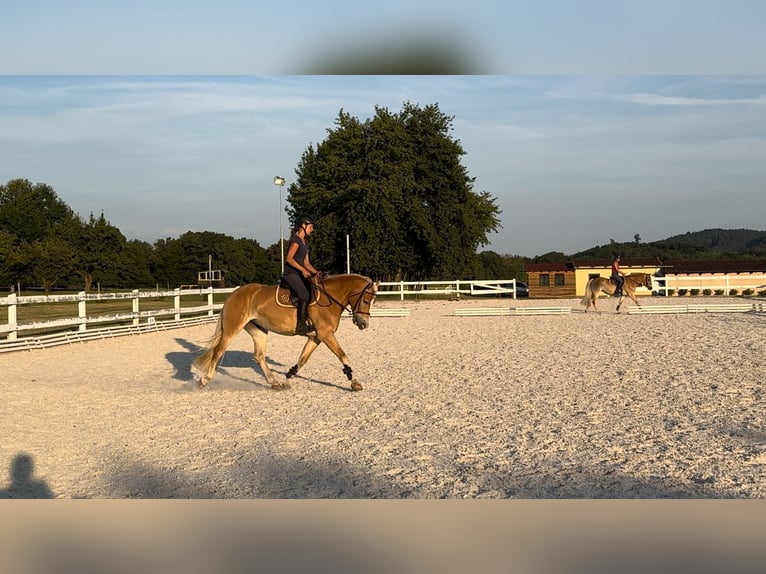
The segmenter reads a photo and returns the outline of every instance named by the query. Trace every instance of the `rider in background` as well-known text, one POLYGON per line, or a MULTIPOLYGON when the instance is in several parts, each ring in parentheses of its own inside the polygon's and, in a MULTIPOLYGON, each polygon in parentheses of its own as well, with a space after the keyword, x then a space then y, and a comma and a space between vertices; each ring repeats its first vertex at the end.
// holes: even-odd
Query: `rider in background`
POLYGON ((308 323, 308 307, 311 295, 311 288, 310 279, 319 273, 310 262, 306 238, 314 231, 315 225, 313 219, 303 214, 298 219, 288 243, 285 259, 285 270, 282 278, 289 286, 298 299, 297 312, 296 335, 306 335, 314 330, 313 326, 308 323))
POLYGON ((618 253, 614 258, 611 269, 611 279, 615 281, 616 287, 614 292, 614 296, 622 296, 622 290, 625 279, 623 274, 621 272, 619 264, 620 260, 620 256, 618 253))

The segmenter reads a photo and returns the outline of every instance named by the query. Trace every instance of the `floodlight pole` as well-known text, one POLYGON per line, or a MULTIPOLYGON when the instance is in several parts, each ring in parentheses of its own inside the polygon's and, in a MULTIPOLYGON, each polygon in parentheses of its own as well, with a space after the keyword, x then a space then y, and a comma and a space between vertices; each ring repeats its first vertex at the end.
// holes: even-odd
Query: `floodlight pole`
POLYGON ((284 239, 283 234, 282 201, 282 189, 285 183, 285 179, 280 176, 274 176, 274 184, 280 187, 279 213, 280 242, 281 270, 282 274, 284 274, 284 247, 283 243, 284 239))

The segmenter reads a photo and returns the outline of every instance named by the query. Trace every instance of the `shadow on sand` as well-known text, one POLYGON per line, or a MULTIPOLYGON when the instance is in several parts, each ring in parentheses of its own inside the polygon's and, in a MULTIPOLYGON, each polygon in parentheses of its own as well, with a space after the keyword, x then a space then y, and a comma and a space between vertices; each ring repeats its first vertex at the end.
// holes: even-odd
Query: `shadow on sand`
POLYGON ((38 499, 55 498, 45 481, 34 479, 34 464, 33 457, 25 453, 19 453, 14 458, 11 464, 10 473, 11 482, 8 488, 0 491, 0 499, 38 499))

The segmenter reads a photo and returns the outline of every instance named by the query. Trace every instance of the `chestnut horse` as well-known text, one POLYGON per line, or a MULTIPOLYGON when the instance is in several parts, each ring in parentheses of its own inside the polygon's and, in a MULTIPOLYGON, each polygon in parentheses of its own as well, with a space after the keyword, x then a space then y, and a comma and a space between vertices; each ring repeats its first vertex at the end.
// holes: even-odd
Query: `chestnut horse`
MULTIPOLYGON (((601 292, 613 295, 615 291, 616 285, 614 281, 606 277, 594 277, 588 281, 581 304, 586 306, 585 312, 587 312, 591 305, 597 313, 596 302, 601 292)), ((636 305, 640 307, 640 304, 635 296, 635 288, 643 286, 651 290, 652 286, 651 274, 645 273, 633 273, 625 276, 625 280, 623 286, 623 293, 620 297, 616 310, 619 313, 625 293, 633 300, 636 305)))
MULTIPOLYGON (((278 382, 268 365, 266 359, 267 336, 269 331, 288 336, 295 335, 297 311, 295 306, 277 297, 280 288, 276 285, 247 284, 233 291, 222 307, 217 325, 209 346, 192 364, 201 373, 197 385, 202 389, 212 377, 227 347, 235 336, 243 329, 252 337, 254 344, 253 357, 260 367, 264 376, 273 389, 284 389, 290 387, 289 381, 278 382)), ((352 390, 362 390, 361 384, 354 380, 348 357, 338 343, 335 336, 343 311, 351 311, 353 323, 360 329, 368 328, 371 307, 375 299, 379 283, 358 274, 346 274, 328 277, 313 284, 317 295, 309 306, 308 315, 316 330, 310 333, 297 362, 286 374, 287 379, 292 378, 307 361, 315 349, 323 342, 336 355, 343 365, 343 372, 350 381, 352 390)))

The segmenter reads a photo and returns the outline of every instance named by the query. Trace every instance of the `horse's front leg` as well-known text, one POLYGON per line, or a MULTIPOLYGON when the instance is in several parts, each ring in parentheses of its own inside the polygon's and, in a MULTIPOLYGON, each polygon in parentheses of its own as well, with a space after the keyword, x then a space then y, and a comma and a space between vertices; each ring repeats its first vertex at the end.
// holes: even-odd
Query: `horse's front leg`
POLYGON ((320 342, 315 336, 309 336, 302 350, 297 363, 290 368, 286 374, 286 378, 289 379, 296 375, 299 369, 303 367, 306 363, 315 349, 319 346, 320 342))
POLYGON ((335 337, 334 334, 330 334, 329 336, 325 337, 323 341, 332 352, 336 355, 343 365, 343 371, 347 379, 351 381, 351 389, 354 391, 360 391, 363 387, 359 382, 353 379, 353 370, 350 365, 350 362, 348 357, 340 346, 335 337))

